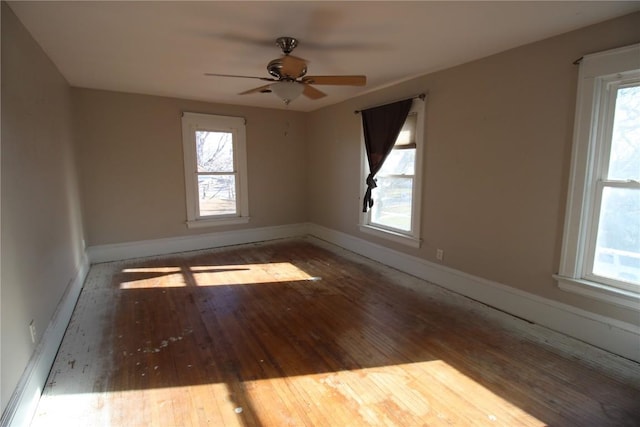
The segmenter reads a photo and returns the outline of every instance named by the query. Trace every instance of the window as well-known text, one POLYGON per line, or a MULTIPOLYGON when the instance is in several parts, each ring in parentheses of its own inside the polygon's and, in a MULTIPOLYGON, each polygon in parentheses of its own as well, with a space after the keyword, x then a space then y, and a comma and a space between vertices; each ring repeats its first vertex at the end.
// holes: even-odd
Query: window
MULTIPOLYGON (((380 170, 376 175, 377 187, 373 191, 374 204, 368 212, 361 214, 361 231, 374 234, 416 247, 420 245, 420 192, 422 161, 422 148, 424 113, 424 100, 415 98, 408 116, 390 154, 389 154, 380 170)), ((366 154, 363 150, 362 157, 362 176, 366 178, 368 171, 366 154)))
POLYGON ((640 310, 640 44, 583 57, 580 68, 571 176, 560 270, 557 277, 560 288, 640 310))
POLYGON ((183 113, 182 121, 187 213, 187 227, 196 227, 242 223, 248 222, 248 206, 246 160, 246 135, 244 118, 191 113, 183 113))

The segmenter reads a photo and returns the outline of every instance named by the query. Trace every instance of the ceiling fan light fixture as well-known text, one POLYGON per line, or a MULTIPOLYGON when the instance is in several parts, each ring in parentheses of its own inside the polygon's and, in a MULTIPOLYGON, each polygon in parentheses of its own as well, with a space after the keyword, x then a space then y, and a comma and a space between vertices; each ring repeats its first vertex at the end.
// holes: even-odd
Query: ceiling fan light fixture
POLYGON ((295 81, 280 81, 271 85, 271 88, 274 94, 275 94, 287 104, 294 100, 301 95, 304 90, 304 85, 299 83, 295 81))

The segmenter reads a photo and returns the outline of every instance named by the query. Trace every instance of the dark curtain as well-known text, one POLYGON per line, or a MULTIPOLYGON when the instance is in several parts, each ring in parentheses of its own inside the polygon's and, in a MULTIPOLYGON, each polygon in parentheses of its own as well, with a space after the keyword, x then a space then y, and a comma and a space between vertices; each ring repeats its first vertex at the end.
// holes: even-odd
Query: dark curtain
POLYGON ((369 167, 370 172, 366 180, 367 188, 363 202, 363 213, 373 206, 372 190, 377 187, 375 176, 382 166, 385 160, 392 149, 397 138, 402 128, 410 110, 413 100, 413 98, 361 111, 362 117, 365 143, 369 167))

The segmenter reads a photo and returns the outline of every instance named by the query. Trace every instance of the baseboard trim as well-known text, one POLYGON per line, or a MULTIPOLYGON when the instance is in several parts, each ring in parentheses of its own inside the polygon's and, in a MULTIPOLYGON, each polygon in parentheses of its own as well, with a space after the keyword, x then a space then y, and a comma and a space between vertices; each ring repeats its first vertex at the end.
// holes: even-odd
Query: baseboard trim
POLYGON ((7 405, 0 421, 1 427, 17 426, 28 426, 35 413, 42 392, 46 384, 48 376, 69 323, 90 267, 88 258, 85 254, 82 258, 76 274, 67 287, 59 303, 53 316, 29 361, 13 394, 7 405))
POLYGON ((640 327, 537 296, 499 283, 478 277, 375 244, 357 237, 312 223, 296 224, 203 234, 89 247, 75 278, 68 287, 40 343, 36 349, 2 417, 1 426, 13 426, 26 425, 35 412, 40 395, 88 272, 90 263, 95 263, 166 254, 310 235, 460 294, 505 312, 640 363, 640 327))
POLYGON ((1 427, 28 425, 36 410, 39 399, 89 270, 90 263, 104 262, 242 244, 309 235, 435 284, 497 309, 585 342, 628 359, 640 362, 640 327, 537 296, 499 283, 478 277, 387 248, 357 237, 312 223, 296 224, 221 232, 179 237, 89 247, 78 268, 77 274, 67 288, 49 324, 0 420, 1 427))
POLYGON ((640 363, 640 327, 522 291, 496 282, 478 277, 381 246, 345 233, 314 224, 308 224, 308 234, 358 254, 440 286, 507 313, 569 336, 623 357, 640 363))
POLYGON ((113 244, 90 246, 87 250, 91 264, 135 258, 168 254, 189 251, 258 242, 286 238, 303 236, 307 234, 307 223, 299 224, 254 228, 177 237, 113 244))

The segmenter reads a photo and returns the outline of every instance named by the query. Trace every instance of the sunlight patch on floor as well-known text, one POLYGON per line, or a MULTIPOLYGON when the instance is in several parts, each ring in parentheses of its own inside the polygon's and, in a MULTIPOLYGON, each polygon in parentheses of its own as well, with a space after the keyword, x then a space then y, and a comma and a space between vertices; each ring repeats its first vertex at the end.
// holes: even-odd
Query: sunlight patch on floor
MULTIPOLYGON (((394 420, 400 412, 409 424, 425 422, 430 425, 507 425, 540 426, 547 425, 509 401, 507 396, 501 396, 461 372, 442 360, 434 360, 413 363, 375 367, 285 378, 290 387, 306 390, 312 390, 313 400, 321 412, 324 404, 331 405, 339 402, 338 407, 331 413, 338 414, 348 408, 357 408, 359 418, 355 425, 381 425, 394 424, 386 417, 389 410, 394 412, 394 420), (424 396, 430 396, 426 402, 424 396)), ((347 411, 342 419, 348 419, 354 415, 347 411)))
POLYGON ((137 390, 76 394, 60 394, 43 396, 33 426, 39 427, 38 420, 63 420, 65 426, 125 425, 244 425, 248 419, 257 420, 261 426, 277 426, 290 424, 338 425, 397 425, 393 420, 404 419, 410 426, 417 422, 433 425, 501 425, 542 426, 546 424, 509 401, 509 396, 500 396, 440 359, 422 362, 284 377, 275 377, 242 382, 193 385, 137 390))
POLYGON ((375 425, 396 425, 393 420, 404 419, 408 425, 424 424, 435 425, 502 425, 543 426, 547 424, 509 401, 507 396, 501 396, 441 360, 420 362, 323 373, 248 381, 244 383, 247 395, 253 404, 262 425, 277 425, 293 415, 287 413, 289 407, 281 398, 279 406, 274 406, 279 390, 293 390, 294 408, 307 408, 304 414, 296 414, 296 420, 305 419, 315 425, 375 425), (426 402, 424 396, 430 396, 426 402))
POLYGON ((122 270, 122 281, 119 285, 120 289, 135 289, 185 287, 190 285, 201 286, 219 286, 260 284, 299 281, 316 281, 320 279, 311 276, 291 263, 283 262, 279 263, 216 265, 210 265, 194 266, 186 268, 176 267, 155 267, 127 268, 122 270))
POLYGON ((233 397, 225 383, 149 389, 92 393, 60 394, 45 396, 41 399, 37 412, 30 427, 49 427, 53 425, 86 427, 97 426, 169 426, 212 425, 239 426, 243 425, 240 407, 233 397))

